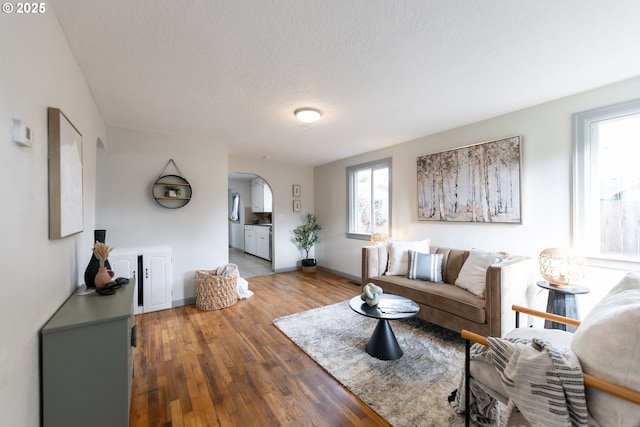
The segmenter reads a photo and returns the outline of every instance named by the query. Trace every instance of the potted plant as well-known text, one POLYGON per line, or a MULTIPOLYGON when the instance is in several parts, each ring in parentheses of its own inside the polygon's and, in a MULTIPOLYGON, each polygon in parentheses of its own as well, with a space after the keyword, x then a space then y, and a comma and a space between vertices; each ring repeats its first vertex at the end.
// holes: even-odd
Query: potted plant
POLYGON ((179 197, 181 193, 181 189, 179 186, 173 185, 165 185, 164 190, 164 196, 167 197, 179 197))
POLYGON ((293 240, 299 248, 305 251, 305 257, 301 263, 303 272, 315 272, 317 267, 316 266, 316 258, 309 258, 309 252, 313 245, 319 242, 319 236, 318 232, 322 228, 318 225, 316 215, 309 213, 305 217, 305 222, 297 227, 293 230, 293 240))

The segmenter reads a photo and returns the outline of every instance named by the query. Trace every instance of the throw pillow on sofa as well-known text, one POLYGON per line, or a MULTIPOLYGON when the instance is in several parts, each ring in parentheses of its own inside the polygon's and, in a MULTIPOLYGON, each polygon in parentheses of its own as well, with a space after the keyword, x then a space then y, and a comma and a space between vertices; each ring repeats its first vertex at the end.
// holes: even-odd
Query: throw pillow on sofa
POLYGON ((419 241, 392 241, 388 243, 389 259, 386 275, 401 275, 406 276, 408 273, 408 251, 413 250, 424 253, 429 253, 430 249, 430 239, 427 239, 419 241))
POLYGON ((486 274, 488 267, 499 262, 504 258, 503 254, 473 249, 464 263, 454 284, 459 287, 468 291, 481 298, 485 299, 486 274))
POLYGON ((431 254, 418 252, 413 250, 408 250, 409 265, 409 269, 407 277, 410 279, 424 280, 437 283, 443 283, 442 274, 442 270, 443 254, 431 254))

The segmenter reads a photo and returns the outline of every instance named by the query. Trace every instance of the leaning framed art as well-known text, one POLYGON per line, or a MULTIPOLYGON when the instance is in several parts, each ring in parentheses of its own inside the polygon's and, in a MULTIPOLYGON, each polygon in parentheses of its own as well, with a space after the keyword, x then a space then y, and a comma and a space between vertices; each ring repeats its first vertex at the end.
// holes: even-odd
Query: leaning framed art
POLYGON ((49 173, 49 239, 54 240, 63 238, 81 232, 83 228, 83 173, 82 150, 82 135, 66 116, 58 108, 48 107, 49 173))
POLYGON ((513 136, 491 141, 474 144, 451 150, 421 156, 417 158, 418 220, 426 221, 499 223, 521 223, 521 188, 522 140, 521 136, 513 136))

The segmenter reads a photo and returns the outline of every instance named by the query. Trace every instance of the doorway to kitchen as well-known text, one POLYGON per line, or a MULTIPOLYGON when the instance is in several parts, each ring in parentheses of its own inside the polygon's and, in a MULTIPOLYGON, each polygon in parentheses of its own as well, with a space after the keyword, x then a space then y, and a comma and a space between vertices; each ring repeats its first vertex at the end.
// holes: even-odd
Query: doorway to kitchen
POLYGON ((246 254, 243 250, 235 248, 229 248, 229 263, 236 264, 238 268, 241 277, 246 278, 271 274, 273 273, 272 265, 271 261, 265 260, 253 255, 246 254))
POLYGON ((241 277, 250 277, 272 273, 274 256, 273 249, 273 226, 272 222, 273 208, 273 198, 271 187, 262 177, 248 173, 231 173, 228 178, 229 228, 229 262, 238 265, 241 277))

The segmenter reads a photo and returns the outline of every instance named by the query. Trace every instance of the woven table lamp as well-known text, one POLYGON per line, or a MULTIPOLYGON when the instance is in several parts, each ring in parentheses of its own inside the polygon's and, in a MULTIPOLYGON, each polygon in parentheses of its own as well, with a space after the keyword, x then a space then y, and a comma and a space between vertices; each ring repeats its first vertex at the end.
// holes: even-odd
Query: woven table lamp
POLYGON ((386 245, 390 239, 391 237, 389 234, 385 233, 374 233, 371 237, 370 245, 386 245))
POLYGON ((549 248, 542 251, 539 256, 539 262, 540 272, 544 279, 548 281, 551 285, 562 287, 573 287, 586 276, 586 262, 585 258, 577 254, 574 250, 567 248, 549 248))

